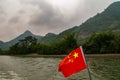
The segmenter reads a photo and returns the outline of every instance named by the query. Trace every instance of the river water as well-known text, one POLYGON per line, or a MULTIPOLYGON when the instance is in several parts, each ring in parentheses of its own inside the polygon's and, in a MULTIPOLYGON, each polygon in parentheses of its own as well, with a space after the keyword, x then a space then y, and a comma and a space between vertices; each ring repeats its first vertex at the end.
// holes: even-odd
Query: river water
MULTIPOLYGON (((58 66, 59 62, 63 59, 61 58, 52 58, 36 57, 37 58, 30 57, 10 56, 0 56, 0 80, 89 80, 89 78, 87 70, 82 70, 84 71, 75 74, 67 78, 64 78, 62 74, 57 70, 58 68, 58 66)), ((108 80, 104 78, 99 75, 98 75, 91 70, 92 67, 89 67, 90 69, 93 80, 108 80)), ((90 61, 87 62, 90 64, 90 61)))

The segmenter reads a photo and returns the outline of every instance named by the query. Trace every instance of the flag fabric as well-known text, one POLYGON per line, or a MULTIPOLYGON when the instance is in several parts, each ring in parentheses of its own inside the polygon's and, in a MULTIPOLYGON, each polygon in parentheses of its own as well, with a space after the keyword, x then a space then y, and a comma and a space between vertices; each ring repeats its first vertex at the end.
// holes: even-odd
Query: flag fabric
POLYGON ((70 52, 69 55, 68 55, 59 63, 58 67, 58 71, 63 73, 64 77, 67 77, 82 70, 87 68, 87 65, 83 54, 82 47, 80 47, 70 52))

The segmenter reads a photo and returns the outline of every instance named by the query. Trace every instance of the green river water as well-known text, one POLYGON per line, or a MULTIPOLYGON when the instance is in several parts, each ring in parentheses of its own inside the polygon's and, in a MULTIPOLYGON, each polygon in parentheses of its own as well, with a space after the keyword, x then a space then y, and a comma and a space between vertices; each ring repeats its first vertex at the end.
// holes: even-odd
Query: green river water
MULTIPOLYGON (((59 62, 64 58, 52 58, 36 57, 29 57, 11 56, 0 56, 0 80, 90 80, 88 74, 87 70, 84 70, 71 76, 67 78, 64 78, 62 74, 57 70, 58 68, 58 66, 59 62)), ((113 57, 87 57, 87 62, 90 69, 91 77, 92 75, 92 80, 120 80, 120 56, 115 56, 113 57)))

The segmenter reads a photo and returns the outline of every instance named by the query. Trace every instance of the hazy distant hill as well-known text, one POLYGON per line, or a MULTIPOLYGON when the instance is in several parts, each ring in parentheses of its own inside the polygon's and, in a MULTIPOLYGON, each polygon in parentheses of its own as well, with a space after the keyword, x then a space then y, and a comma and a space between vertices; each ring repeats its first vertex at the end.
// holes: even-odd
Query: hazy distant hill
POLYGON ((57 35, 53 33, 49 33, 47 34, 40 40, 39 41, 40 43, 51 44, 49 43, 54 43, 57 39, 57 35))
POLYGON ((56 35, 57 34, 49 33, 43 37, 40 41, 41 43, 50 44, 58 41, 63 39, 66 35, 67 34, 71 33, 75 33, 79 30, 77 30, 78 27, 77 26, 72 28, 71 28, 60 33, 56 35))
POLYGON ((0 44, 4 44, 4 42, 2 41, 0 41, 0 44))
POLYGON ((27 30, 26 32, 25 30, 25 32, 14 39, 7 42, 4 42, 4 44, 1 40, 0 44, 0 48, 5 49, 7 49, 12 45, 16 43, 20 40, 23 39, 28 36, 32 36, 38 39, 39 40, 43 39, 42 38, 42 36, 35 35, 31 33, 31 32, 27 30))
POLYGON ((2 41, 0 41, 0 47, 1 49, 4 44, 4 42, 2 41))
POLYGON ((24 33, 20 35, 16 38, 8 42, 8 43, 12 44, 16 43, 21 39, 23 39, 28 36, 32 36, 38 39, 39 40, 43 37, 41 36, 35 35, 29 31, 28 30, 24 32, 24 33))
POLYGON ((32 36, 38 39, 39 42, 47 44, 53 43, 59 40, 63 39, 64 36, 69 33, 76 33, 76 38, 77 36, 78 40, 83 40, 87 38, 94 32, 99 32, 110 29, 115 32, 120 33, 120 1, 112 3, 109 7, 108 7, 101 13, 99 13, 93 17, 92 17, 85 22, 79 26, 76 26, 72 28, 68 29, 64 31, 59 34, 49 33, 44 36, 38 36, 33 34, 29 31, 27 31, 22 34, 16 38, 10 41, 5 43, 5 42, 0 41, 0 48, 7 48, 11 45, 14 44, 19 41, 19 40, 24 38, 28 36, 32 36))

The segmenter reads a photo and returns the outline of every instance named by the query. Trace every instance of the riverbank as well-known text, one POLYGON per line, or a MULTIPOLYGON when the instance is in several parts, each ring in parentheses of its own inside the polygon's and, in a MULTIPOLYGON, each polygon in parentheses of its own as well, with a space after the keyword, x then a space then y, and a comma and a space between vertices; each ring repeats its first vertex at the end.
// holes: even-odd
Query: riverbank
MULTIPOLYGON (((39 57, 52 58, 63 58, 68 55, 40 55, 36 53, 31 53, 33 54, 23 55, 8 55, 11 56, 15 56, 28 57, 39 57)), ((85 57, 120 57, 120 54, 85 54, 85 57)), ((1 56, 6 56, 4 55, 0 55, 1 56)))
MULTIPOLYGON (((23 55, 13 55, 11 56, 16 56, 29 57, 39 57, 52 58, 63 58, 68 55, 41 55, 34 53, 33 54, 23 55)), ((85 57, 120 57, 120 54, 85 54, 85 57)))

